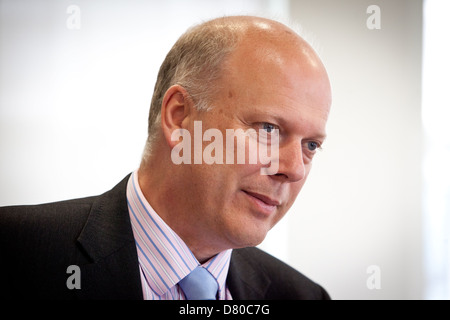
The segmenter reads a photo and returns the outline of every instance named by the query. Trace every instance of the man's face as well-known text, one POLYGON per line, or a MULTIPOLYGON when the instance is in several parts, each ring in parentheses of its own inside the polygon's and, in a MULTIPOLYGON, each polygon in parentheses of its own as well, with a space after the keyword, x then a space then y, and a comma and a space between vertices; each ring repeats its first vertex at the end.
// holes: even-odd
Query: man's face
MULTIPOLYGON (((194 121, 202 121, 203 132, 211 128, 219 129, 223 135, 224 164, 194 164, 186 166, 185 178, 189 181, 186 192, 192 216, 200 233, 213 245, 233 248, 257 245, 264 239, 268 231, 282 218, 293 203, 306 180, 311 168, 313 156, 325 139, 325 127, 331 102, 331 92, 328 78, 322 65, 312 52, 300 53, 298 47, 284 48, 264 46, 264 50, 254 49, 258 44, 247 43, 240 46, 231 56, 227 63, 221 85, 221 92, 211 101, 212 110, 205 112, 195 111, 189 119, 188 128, 194 138, 194 121), (266 130, 269 136, 278 130, 279 136, 279 144, 278 173, 274 175, 262 175, 260 169, 266 165, 260 163, 230 164, 225 163, 226 146, 225 141, 226 129, 258 130, 266 130)), ((235 145, 236 148, 244 148, 249 146, 235 145)), ((203 142, 204 149, 210 142, 203 142)))

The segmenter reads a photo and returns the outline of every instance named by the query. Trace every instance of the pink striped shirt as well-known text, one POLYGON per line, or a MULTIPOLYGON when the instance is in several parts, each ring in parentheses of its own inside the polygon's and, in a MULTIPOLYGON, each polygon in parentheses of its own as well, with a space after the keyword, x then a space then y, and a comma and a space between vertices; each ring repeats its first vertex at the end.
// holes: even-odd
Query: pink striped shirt
MULTIPOLYGON (((193 254, 184 242, 160 217, 152 208, 143 195, 138 182, 138 172, 134 171, 129 180, 127 187, 127 198, 130 217, 137 249, 144 300, 185 300, 185 295, 177 283, 200 264, 193 254)), ((202 265, 214 276, 219 285, 218 300, 232 300, 231 295, 226 285, 226 280, 232 249, 221 252, 202 265)))

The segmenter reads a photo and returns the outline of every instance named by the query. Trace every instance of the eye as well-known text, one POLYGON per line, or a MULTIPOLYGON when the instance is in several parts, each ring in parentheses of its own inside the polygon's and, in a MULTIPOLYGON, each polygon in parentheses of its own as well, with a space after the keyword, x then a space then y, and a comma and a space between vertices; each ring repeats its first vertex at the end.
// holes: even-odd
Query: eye
POLYGON ((270 123, 263 123, 262 126, 263 130, 264 130, 269 133, 270 133, 277 128, 276 126, 270 123))
POLYGON ((307 143, 307 147, 309 151, 316 151, 319 147, 320 149, 320 145, 317 142, 311 141, 307 143))
POLYGON ((280 139, 280 130, 279 126, 276 125, 271 123, 265 122, 261 122, 257 123, 257 127, 259 127, 258 134, 258 142, 267 144, 272 143, 278 144, 280 139))

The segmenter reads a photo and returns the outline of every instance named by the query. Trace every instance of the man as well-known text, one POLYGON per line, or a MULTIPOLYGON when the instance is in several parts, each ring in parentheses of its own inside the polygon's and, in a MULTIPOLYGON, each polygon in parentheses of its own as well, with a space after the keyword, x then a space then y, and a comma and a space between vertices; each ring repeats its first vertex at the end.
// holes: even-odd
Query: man
POLYGON ((220 18, 195 26, 182 35, 168 54, 159 71, 150 110, 148 139, 140 167, 111 190, 100 196, 35 206, 6 207, 0 210, 1 232, 2 274, 6 282, 1 291, 4 298, 97 299, 191 299, 190 290, 183 284, 195 270, 200 270, 212 279, 213 299, 330 299, 324 289, 287 265, 254 247, 264 239, 267 233, 287 212, 304 184, 311 168, 313 156, 325 139, 325 128, 331 103, 331 89, 325 68, 312 48, 289 28, 277 22, 257 17, 238 16, 220 18), (270 147, 269 161, 250 161, 254 148, 270 147), (269 172, 261 170, 273 165, 276 170, 269 172), (245 155, 245 162, 239 161, 239 152, 245 155), (220 136, 232 139, 220 140, 220 136))

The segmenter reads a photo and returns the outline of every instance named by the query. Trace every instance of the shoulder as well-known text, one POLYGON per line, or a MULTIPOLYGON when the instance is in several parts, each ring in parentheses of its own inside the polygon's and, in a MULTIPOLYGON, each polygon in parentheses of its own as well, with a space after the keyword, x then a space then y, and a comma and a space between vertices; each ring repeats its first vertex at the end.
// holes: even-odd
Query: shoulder
POLYGON ((76 240, 79 236, 88 218, 94 197, 74 200, 64 201, 38 205, 14 206, 0 208, 0 244, 4 263, 0 264, 0 273, 9 275, 4 284, 5 292, 0 293, 0 297, 11 299, 26 298, 27 290, 33 291, 36 295, 43 299, 51 297, 57 297, 63 299, 71 292, 64 287, 67 275, 66 270, 69 265, 78 264, 87 260, 76 246, 76 240), (51 295, 55 288, 59 288, 58 293, 51 295))
POLYGON ((73 251, 74 245, 88 219, 89 213, 96 197, 90 197, 88 198, 78 199, 35 205, 0 207, 0 243, 6 255, 11 255, 10 263, 17 262, 23 260, 30 259, 36 263, 46 260, 54 259, 56 255, 66 255, 73 251))
POLYGON ((45 252, 58 249, 64 251, 63 247, 73 243, 79 235, 88 218, 92 205, 97 197, 90 197, 88 198, 78 199, 35 205, 12 206, 0 208, 0 242, 6 250, 12 250, 15 256, 22 254, 30 255, 31 251, 35 253, 41 250, 45 252))
POLYGON ((232 259, 234 266, 246 269, 240 277, 249 282, 254 281, 248 279, 253 279, 260 284, 266 282, 264 298, 269 299, 297 300, 310 299, 316 300, 331 299, 325 289, 301 273, 285 263, 265 252, 256 248, 233 249, 232 259))
POLYGON ((127 208, 126 197, 126 185, 129 175, 112 189, 106 192, 101 195, 36 205, 29 205, 0 207, 0 243, 14 250, 21 248, 25 250, 36 250, 40 249, 48 251, 56 247, 64 251, 64 245, 74 244, 87 222, 91 213, 94 209, 114 212, 118 210, 123 210, 127 208))
POLYGON ((87 198, 83 198, 50 203, 35 205, 28 205, 16 206, 0 207, 0 228, 4 229, 13 230, 18 227, 25 232, 24 228, 35 226, 33 227, 37 229, 44 228, 47 230, 53 230, 61 228, 61 224, 68 225, 77 224, 77 221, 84 222, 96 197, 89 197, 87 198))

